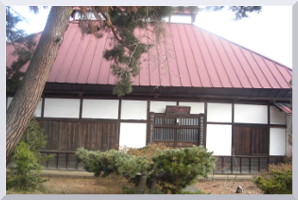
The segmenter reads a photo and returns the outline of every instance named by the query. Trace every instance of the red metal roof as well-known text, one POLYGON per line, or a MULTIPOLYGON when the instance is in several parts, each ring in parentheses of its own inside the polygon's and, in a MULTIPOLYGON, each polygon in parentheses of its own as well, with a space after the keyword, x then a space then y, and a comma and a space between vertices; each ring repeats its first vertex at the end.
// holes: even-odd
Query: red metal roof
MULTIPOLYGON (((141 59, 140 74, 133 78, 133 86, 197 87, 230 88, 291 88, 289 82, 292 78, 292 70, 274 61, 240 46, 208 32, 190 24, 165 24, 165 37, 157 42, 156 46, 152 47, 141 59)), ((116 78, 112 75, 110 67, 111 63, 103 58, 103 52, 113 44, 112 37, 110 34, 105 34, 102 38, 98 39, 92 35, 86 34, 83 35, 77 23, 71 22, 65 34, 64 39, 55 62, 49 75, 48 82, 55 83, 99 84, 108 85, 113 85, 116 78)), ((7 65, 9 66, 14 58, 10 55, 13 50, 7 46, 7 65)), ((156 40, 153 35, 148 34, 151 42, 156 40)), ((140 30, 138 36, 143 36, 140 30)), ((149 40, 143 37, 143 41, 149 40)))

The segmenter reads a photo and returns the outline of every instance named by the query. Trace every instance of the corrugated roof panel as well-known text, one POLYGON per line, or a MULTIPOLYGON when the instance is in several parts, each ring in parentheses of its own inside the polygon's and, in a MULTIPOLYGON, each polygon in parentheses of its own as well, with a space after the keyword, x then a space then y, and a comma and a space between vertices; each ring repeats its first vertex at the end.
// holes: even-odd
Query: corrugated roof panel
POLYGON ((177 65, 181 79, 181 86, 186 87, 191 87, 191 81, 189 76, 188 67, 186 62, 182 44, 182 37, 180 32, 181 27, 179 25, 175 25, 171 24, 170 27, 172 38, 174 46, 175 54, 176 54, 177 65), (177 58, 178 56, 179 58, 178 60, 177 58))
POLYGON ((262 86, 259 81, 256 77, 255 73, 252 70, 251 66, 249 62, 250 58, 245 55, 242 48, 240 48, 236 51, 235 49, 235 53, 237 57, 241 67, 242 67, 243 71, 245 74, 252 88, 262 88, 262 86))
POLYGON ((86 82, 90 84, 98 84, 98 80, 100 75, 100 68, 102 67, 102 63, 105 59, 103 57, 103 53, 106 48, 108 41, 108 35, 106 34, 101 38, 96 40, 96 49, 93 55, 93 56, 89 72, 88 77, 86 82))
POLYGON ((194 30, 193 32, 195 35, 195 39, 193 42, 197 47, 197 51, 193 54, 195 54, 195 58, 197 65, 197 70, 201 79, 202 87, 213 87, 213 84, 212 84, 209 72, 209 69, 204 58, 202 53, 204 50, 201 45, 202 38, 200 39, 198 38, 202 37, 200 33, 201 33, 199 29, 192 29, 194 30))
POLYGON ((59 52, 53 65, 51 71, 49 75, 48 81, 51 82, 56 82, 58 77, 59 77, 60 72, 63 70, 64 62, 66 61, 66 57, 69 53, 69 50, 71 46, 72 41, 75 40, 75 36, 79 30, 77 26, 78 25, 70 24, 66 32, 65 33, 63 41, 60 47, 59 52))
MULTIPOLYGON (((143 54, 140 60, 140 69, 137 83, 133 83, 133 85, 148 85, 149 83, 149 78, 147 69, 148 69, 147 63, 148 55, 146 52, 145 54, 143 54), (144 68, 146 65, 146 69, 145 70, 144 68)), ((147 41, 148 31, 144 31, 140 30, 140 33, 138 35, 139 40, 144 43, 148 42, 147 41)))
POLYGON ((238 58, 236 53, 235 52, 239 51, 239 47, 233 44, 226 42, 225 45, 225 49, 228 55, 230 61, 232 65, 234 72, 235 70, 235 76, 236 74, 237 78, 240 82, 242 86, 242 87, 247 88, 251 88, 252 86, 244 70, 243 71, 243 66, 241 66, 241 63, 238 58))
POLYGON ((220 52, 215 44, 216 44, 214 41, 214 36, 210 35, 206 35, 206 39, 207 37, 209 41, 210 40, 208 48, 209 50, 210 55, 212 55, 212 59, 215 66, 219 78, 222 85, 222 87, 232 87, 231 80, 229 79, 227 71, 223 62, 219 54, 220 52))
POLYGON ((218 73, 213 61, 212 55, 210 55, 209 50, 209 46, 213 44, 211 40, 208 39, 207 32, 199 30, 200 33, 202 37, 198 37, 199 40, 198 41, 201 47, 202 52, 202 56, 204 57, 205 64, 207 68, 209 76, 211 82, 213 87, 222 87, 222 84, 218 73))
POLYGON ((180 30, 181 38, 184 38, 182 43, 182 47, 184 52, 186 65, 188 73, 188 74, 190 78, 191 85, 196 87, 201 86, 200 77, 199 77, 197 69, 196 64, 193 46, 192 42, 194 38, 193 39, 192 30, 192 26, 182 26, 180 30))
POLYGON ((169 73, 171 84, 170 86, 174 86, 178 87, 182 84, 180 75, 177 62, 175 48, 173 44, 172 38, 172 34, 169 26, 166 26, 166 30, 163 37, 164 41, 164 48, 165 48, 167 53, 166 56, 167 65, 169 70, 169 73))
POLYGON ((190 59, 187 61, 191 63, 187 66, 189 66, 190 76, 191 77, 193 86, 198 87, 202 87, 202 82, 198 68, 197 53, 200 51, 198 47, 194 41, 195 41, 195 37, 193 27, 191 26, 185 26, 185 34, 187 34, 188 35, 187 40, 187 45, 189 46, 190 52, 190 59))
POLYGON ((271 74, 268 76, 272 78, 271 81, 276 83, 278 89, 279 88, 284 88, 284 83, 283 81, 285 80, 281 80, 280 73, 275 67, 277 67, 270 61, 269 63, 269 60, 264 58, 262 58, 263 61, 267 67, 268 71, 270 72, 267 72, 271 74))
POLYGON ((256 54, 252 54, 253 57, 257 64, 258 64, 259 68, 262 72, 263 73, 266 80, 270 86, 270 88, 278 88, 280 87, 278 83, 277 83, 275 79, 272 75, 271 71, 268 68, 268 67, 264 61, 262 57, 256 54))
POLYGON ((87 83, 87 81, 91 68, 94 56, 94 55, 96 52, 97 43, 97 39, 96 38, 89 35, 89 40, 88 45, 87 47, 82 61, 81 64, 80 70, 79 70, 77 78, 76 83, 85 84, 87 83))
POLYGON ((149 53, 149 60, 148 58, 149 65, 150 83, 150 85, 155 86, 160 86, 161 83, 160 82, 159 64, 158 56, 159 56, 157 52, 154 49, 155 47, 151 48, 150 47, 149 53))
POLYGON ((112 61, 107 61, 107 60, 103 58, 102 57, 101 62, 98 74, 97 81, 98 84, 102 84, 104 85, 109 84, 108 79, 109 81, 110 71, 111 68, 109 67, 113 64, 112 61))
POLYGON ((278 69, 281 73, 284 78, 288 84, 289 89, 291 87, 290 82, 292 79, 292 74, 291 76, 292 70, 290 69, 285 67, 278 64, 276 64, 278 67, 278 69))
POLYGON ((275 79, 279 84, 281 88, 289 88, 289 84, 285 79, 281 73, 278 69, 274 62, 270 61, 266 59, 264 59, 264 60, 268 67, 271 71, 274 76, 275 79))
POLYGON ((155 49, 158 50, 157 57, 157 61, 159 68, 158 73, 159 71, 160 81, 160 85, 163 86, 167 86, 171 85, 170 72, 171 69, 169 68, 167 56, 168 53, 166 48, 165 47, 166 44, 165 43, 164 39, 161 39, 161 41, 156 41, 157 48, 155 49))
POLYGON ((227 72, 227 76, 230 82, 231 83, 224 86, 226 87, 230 87, 241 88, 242 86, 240 81, 235 71, 231 61, 228 55, 227 49, 225 47, 228 45, 226 41, 225 40, 221 40, 217 37, 212 37, 216 48, 218 52, 224 67, 226 72, 227 72))
MULTIPOLYGON (((75 30, 73 27, 74 34, 72 33, 72 29, 69 33, 70 35, 74 35, 72 39, 67 41, 67 44, 65 41, 65 48, 60 49, 58 55, 61 54, 60 60, 56 60, 54 64, 54 67, 56 63, 58 70, 57 68, 56 82, 60 82, 63 83, 67 82, 67 78, 68 74, 72 67, 73 62, 76 57, 79 56, 81 56, 77 54, 81 41, 81 38, 77 36, 81 36, 82 34, 80 30, 81 29, 76 28, 75 30)), ((68 37, 68 35, 64 36, 67 37, 68 37)), ((63 41, 62 45, 64 43, 63 41)))
POLYGON ((256 62, 251 52, 246 49, 242 49, 242 51, 245 56, 246 57, 250 67, 251 67, 253 73, 256 78, 258 83, 260 84, 260 88, 269 88, 271 87, 265 75, 261 69, 262 68, 258 65, 260 64, 256 62))
POLYGON ((79 78, 79 76, 83 76, 84 74, 84 72, 79 73, 81 72, 79 71, 88 71, 88 67, 84 66, 83 63, 84 59, 86 59, 86 55, 90 54, 94 54, 93 53, 90 48, 90 43, 91 35, 87 34, 89 35, 85 34, 87 35, 83 35, 80 43, 79 43, 77 52, 67 76, 66 81, 68 82, 72 82, 77 83, 79 78), (81 56, 78 56, 79 55, 81 56))
POLYGON ((148 58, 149 60, 148 55, 149 57, 148 53, 146 53, 142 55, 140 69, 140 85, 149 86, 150 84, 149 65, 148 58))

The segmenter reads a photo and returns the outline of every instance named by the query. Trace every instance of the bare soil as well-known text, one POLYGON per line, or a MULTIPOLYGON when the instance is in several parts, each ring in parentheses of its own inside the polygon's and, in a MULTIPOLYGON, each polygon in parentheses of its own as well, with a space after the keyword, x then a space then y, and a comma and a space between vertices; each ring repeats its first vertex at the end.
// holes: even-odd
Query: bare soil
MULTIPOLYGON (((124 186, 128 187, 133 186, 127 182, 124 178, 115 176, 103 178, 101 177, 96 178, 94 177, 47 177, 48 181, 44 183, 46 190, 44 193, 59 194, 121 194, 123 185, 124 186)), ((262 192, 249 180, 201 180, 191 186, 198 190, 202 191, 206 194, 235 194, 236 189, 239 184, 244 188, 243 194, 261 194, 262 192)))

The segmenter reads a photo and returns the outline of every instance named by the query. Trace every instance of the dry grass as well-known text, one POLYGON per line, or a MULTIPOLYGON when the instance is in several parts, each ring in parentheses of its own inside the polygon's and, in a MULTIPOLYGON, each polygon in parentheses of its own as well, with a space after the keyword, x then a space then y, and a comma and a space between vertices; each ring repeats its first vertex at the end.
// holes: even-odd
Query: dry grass
POLYGON ((235 194, 236 190, 239 185, 243 187, 244 189, 243 194, 262 194, 262 191, 256 187, 256 186, 252 181, 248 180, 210 180, 206 181, 202 180, 195 184, 195 187, 202 191, 206 192, 204 193, 217 194, 235 194))
POLYGON ((122 187, 130 185, 123 177, 110 176, 105 178, 101 177, 48 177, 49 181, 48 181, 44 184, 47 189, 46 193, 59 194, 121 194, 122 192, 122 187))
MULTIPOLYGON (((122 187, 124 186, 129 187, 133 186, 127 182, 125 178, 117 176, 101 177, 70 177, 66 176, 60 177, 54 176, 52 177, 45 177, 48 181, 44 183, 45 189, 43 192, 34 192, 34 194, 122 194, 122 187)), ((192 186, 198 190, 202 191, 206 194, 235 194, 236 189, 239 184, 244 188, 244 194, 261 194, 262 192, 249 180, 201 180, 192 186)), ((20 193, 15 191, 11 190, 6 192, 9 194, 20 193)))

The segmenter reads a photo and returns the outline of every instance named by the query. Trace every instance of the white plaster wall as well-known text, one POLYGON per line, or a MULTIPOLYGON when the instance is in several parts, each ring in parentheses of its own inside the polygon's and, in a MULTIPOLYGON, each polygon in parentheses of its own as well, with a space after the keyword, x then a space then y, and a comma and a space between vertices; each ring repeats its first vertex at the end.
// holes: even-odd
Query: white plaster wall
POLYGON ((127 100, 122 100, 121 111, 121 119, 131 119, 142 120, 146 120, 147 118, 147 101, 143 101, 127 100))
POLYGON ((78 99, 70 99, 52 98, 45 98, 45 104, 44 117, 48 117, 67 118, 79 118, 80 102, 80 100, 78 99))
MULTIPOLYGON (((42 100, 40 100, 35 111, 34 116, 37 117, 41 117, 41 112, 42 104, 42 100)), ((6 109, 8 109, 9 106, 13 98, 14 97, 8 97, 7 101, 7 105, 6 109)))
POLYGON ((208 103, 207 106, 207 121, 210 122, 232 122, 232 104, 222 103, 208 103))
POLYGON ((208 124, 207 126, 206 143, 206 147, 208 150, 209 151, 213 151, 213 155, 217 155, 230 156, 231 154, 232 133, 232 126, 230 125, 218 125, 208 124))
POLYGON ((269 154, 272 155, 286 155, 286 129, 284 128, 270 128, 270 147, 269 154))
POLYGON ((200 102, 179 102, 179 106, 189 106, 191 107, 190 114, 199 114, 204 113, 204 103, 200 102))
POLYGON ((35 111, 34 116, 37 117, 41 117, 42 105, 42 100, 40 100, 35 111))
POLYGON ((273 124, 286 124, 286 114, 278 109, 274 106, 270 106, 270 123, 273 124))
POLYGON ((150 104, 150 112, 161 113, 165 113, 166 107, 167 105, 171 106, 175 106, 177 105, 176 102, 170 101, 151 101, 150 104))
POLYGON ((146 146, 146 130, 147 128, 146 123, 124 123, 123 121, 120 125, 120 137, 119 144, 120 148, 126 146, 124 147, 139 148, 146 146))
POLYGON ((267 105, 258 105, 240 104, 235 104, 234 111, 235 111, 234 116, 234 122, 243 123, 258 123, 267 124, 268 122, 268 109, 267 105))
POLYGON ((83 105, 82 114, 82 118, 90 118, 109 119, 118 119, 118 108, 119 100, 107 100, 83 99, 83 105))

